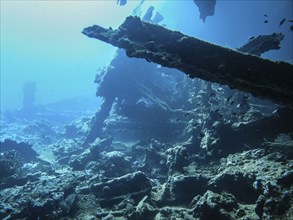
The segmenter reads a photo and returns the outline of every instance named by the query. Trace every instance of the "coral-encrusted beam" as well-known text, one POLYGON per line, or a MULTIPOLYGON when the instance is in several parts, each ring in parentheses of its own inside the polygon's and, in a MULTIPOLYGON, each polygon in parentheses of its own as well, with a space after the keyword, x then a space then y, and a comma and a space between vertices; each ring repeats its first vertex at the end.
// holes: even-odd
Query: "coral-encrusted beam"
POLYGON ((185 73, 191 77, 197 77, 209 81, 228 85, 231 88, 235 88, 249 92, 255 96, 264 98, 293 107, 293 65, 283 62, 275 62, 252 55, 242 53, 238 51, 212 44, 196 38, 188 36, 176 31, 172 31, 160 26, 142 21, 137 17, 130 16, 126 18, 125 22, 116 30, 108 29, 95 25, 85 28, 82 33, 91 38, 95 38, 121 48, 125 49, 126 53, 129 57, 145 58, 147 61, 157 63, 163 66, 178 69, 185 73))

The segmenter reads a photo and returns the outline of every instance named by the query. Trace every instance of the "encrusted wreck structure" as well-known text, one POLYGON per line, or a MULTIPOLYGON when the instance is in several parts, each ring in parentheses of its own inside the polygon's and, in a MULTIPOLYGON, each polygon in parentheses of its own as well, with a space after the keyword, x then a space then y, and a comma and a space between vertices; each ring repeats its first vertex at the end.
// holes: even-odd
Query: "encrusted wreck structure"
POLYGON ((238 49, 240 52, 252 54, 259 56, 264 53, 271 50, 276 50, 280 49, 280 44, 282 40, 283 40, 285 35, 281 33, 274 33, 270 35, 260 35, 255 38, 254 37, 247 43, 238 49))
POLYGON ((205 21, 207 16, 213 16, 215 12, 216 0, 194 0, 194 2, 198 8, 198 9, 200 13, 200 20, 201 18, 204 23, 205 21))
POLYGON ((127 56, 131 57, 144 58, 148 61, 160 64, 166 67, 175 68, 187 74, 188 76, 200 78, 209 81, 227 85, 231 88, 235 88, 249 92, 255 96, 272 100, 293 107, 293 79, 292 75, 293 71, 293 65, 283 62, 275 62, 255 56, 209 43, 193 37, 188 36, 176 31, 172 31, 160 26, 142 21, 137 17, 129 16, 121 26, 116 31, 111 28, 107 29, 97 25, 85 28, 82 33, 91 38, 95 38, 121 48, 125 49, 127 56))

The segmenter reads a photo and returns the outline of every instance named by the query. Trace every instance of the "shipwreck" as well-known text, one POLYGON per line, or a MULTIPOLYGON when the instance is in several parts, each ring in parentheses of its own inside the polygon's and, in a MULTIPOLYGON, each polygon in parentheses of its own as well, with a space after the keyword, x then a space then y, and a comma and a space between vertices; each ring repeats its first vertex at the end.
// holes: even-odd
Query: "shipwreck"
POLYGON ((233 89, 237 89, 248 92, 257 97, 269 99, 275 102, 283 104, 289 107, 293 107, 293 65, 285 62, 276 62, 258 57, 254 55, 242 53, 243 52, 220 46, 189 36, 183 34, 177 31, 172 31, 158 25, 142 21, 139 17, 128 16, 121 26, 116 30, 108 29, 95 25, 86 28, 81 32, 90 38, 94 38, 124 49, 129 57, 143 58, 150 62, 153 62, 169 68, 175 68, 183 72, 192 78, 196 77, 205 80, 216 83, 225 84, 233 89))

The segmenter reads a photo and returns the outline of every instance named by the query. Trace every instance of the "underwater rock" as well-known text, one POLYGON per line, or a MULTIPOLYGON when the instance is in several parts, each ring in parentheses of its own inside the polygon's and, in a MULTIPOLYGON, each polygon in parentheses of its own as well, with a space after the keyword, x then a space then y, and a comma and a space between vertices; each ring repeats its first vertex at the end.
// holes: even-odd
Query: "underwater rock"
POLYGON ((261 218, 263 214, 265 201, 265 197, 262 195, 261 194, 256 202, 255 211, 255 213, 261 218))
POLYGON ((240 51, 240 52, 252 54, 259 56, 264 53, 271 50, 276 50, 280 49, 280 44, 282 40, 283 40, 285 35, 281 33, 274 33, 270 35, 260 35, 257 37, 251 40, 243 46, 237 49, 240 51))
POLYGON ((0 178, 2 181, 0 182, 3 182, 2 178, 5 178, 21 172, 21 168, 23 164, 23 161, 21 161, 21 157, 19 153, 18 152, 14 150, 9 150, 11 151, 5 151, 5 152, 0 154, 0 178))
POLYGON ((131 165, 130 157, 128 157, 123 153, 119 151, 116 151, 106 152, 105 151, 101 153, 100 169, 104 172, 104 176, 107 177, 115 177, 123 175, 125 175, 131 171, 130 167, 131 165))
POLYGON ((132 147, 132 157, 135 158, 132 168, 138 169, 148 174, 149 177, 162 180, 166 180, 168 176, 168 167, 166 163, 167 157, 164 152, 160 152, 164 149, 165 146, 157 141, 156 140, 152 140, 152 142, 144 147, 140 146, 141 143, 137 144, 132 147))
POLYGON ((207 16, 213 16, 215 12, 215 10, 216 0, 194 0, 194 2, 197 6, 199 10, 200 14, 200 19, 202 19, 204 23, 205 21, 207 16))
POLYGON ((150 198, 149 196, 145 196, 138 204, 135 209, 135 210, 129 217, 129 219, 154 219, 154 216, 158 213, 158 209, 154 203, 150 198))
POLYGON ((188 205, 196 195, 201 195, 206 191, 207 183, 208 182, 206 178, 202 176, 185 176, 181 175, 183 176, 179 176, 171 177, 168 181, 167 186, 164 193, 165 195, 164 200, 159 202, 165 205, 176 205, 183 204, 188 205))
POLYGON ((241 173, 229 173, 223 172, 210 181, 209 185, 211 189, 216 192, 220 193, 223 191, 233 194, 236 199, 243 202, 250 204, 255 203, 259 195, 259 193, 253 186, 254 181, 255 179, 249 175, 245 175, 245 176, 241 173), (239 187, 241 187, 241 190, 239 190, 239 187))
MULTIPOLYGON (((12 151, 18 156, 9 155, 10 151, 4 151, 0 157, 7 154, 8 163, 4 163, 0 170, 3 171, 7 168, 13 168, 1 179, 0 192, 0 219, 139 219, 293 219, 293 196, 292 173, 293 166, 292 131, 292 110, 281 108, 277 110, 268 110, 270 117, 250 117, 248 125, 239 119, 239 126, 232 126, 230 122, 224 121, 210 111, 209 104, 216 99, 209 99, 204 107, 199 98, 195 98, 197 108, 187 112, 183 110, 176 115, 175 119, 179 117, 182 123, 188 123, 189 117, 194 119, 189 125, 196 123, 198 129, 194 135, 206 135, 206 130, 211 131, 210 135, 227 139, 221 142, 223 153, 216 157, 208 152, 205 156, 199 147, 201 142, 189 140, 162 141, 153 137, 144 138, 138 137, 136 141, 128 142, 122 134, 121 139, 115 139, 121 130, 113 135, 105 123, 105 134, 111 137, 103 139, 97 138, 87 146, 79 146, 90 120, 79 120, 71 140, 62 125, 52 131, 63 131, 63 137, 50 145, 45 145, 37 132, 29 135, 29 139, 23 138, 24 129, 18 125, 10 131, 11 123, 6 125, 5 131, 17 135, 17 143, 29 140, 40 148, 51 148, 59 159, 51 163, 40 160, 24 164, 18 152, 12 151), (82 163, 73 168, 61 157, 71 157, 82 163), (227 124, 231 129, 224 129, 223 124, 227 124), (240 148, 240 142, 247 146, 240 148), (212 133, 213 129, 219 133, 212 133), (225 137, 221 132, 226 133, 225 137)), ((117 123, 117 128, 123 127, 127 132, 135 130, 133 135, 138 136, 138 127, 130 126, 125 128, 126 123, 111 112, 110 118, 117 123)), ((199 87, 199 95, 218 98, 214 93, 219 87, 199 87)), ((234 106, 238 104, 236 97, 212 103, 219 108, 226 103, 228 108, 233 100, 234 106)), ((228 121, 230 111, 223 107, 219 112, 228 121)), ((183 102, 179 99, 178 104, 183 102)))
POLYGON ((292 196, 293 190, 289 190, 291 191, 284 191, 280 194, 277 197, 276 195, 269 198, 265 199, 263 206, 263 209, 260 205, 260 210, 259 214, 262 218, 263 219, 273 219, 275 215, 281 216, 283 215, 284 217, 279 219, 291 219, 292 217, 292 212, 290 215, 290 208, 292 211, 292 196))
POLYGON ((174 147, 169 149, 166 151, 167 157, 167 165, 169 168, 169 172, 170 174, 175 172, 178 171, 182 171, 184 166, 188 165, 189 163, 188 151, 187 151, 186 147, 180 146, 174 146, 174 147))
POLYGON ((108 29, 95 25, 85 28, 82 33, 91 38, 95 38, 118 47, 125 49, 127 56, 131 57, 144 58, 150 62, 154 62, 166 67, 175 68, 184 72, 192 78, 197 77, 209 81, 227 85, 231 88, 235 88, 249 92, 255 96, 273 100, 293 107, 293 91, 292 87, 293 83, 293 79, 292 75, 293 69, 293 65, 283 62, 275 62, 219 46, 188 36, 176 31, 172 31, 160 26, 141 21, 138 17, 130 17, 116 30, 108 29))
POLYGON ((97 140, 93 143, 92 143, 90 147, 86 149, 80 154, 74 154, 70 156, 69 164, 73 169, 74 170, 83 170, 90 161, 97 161, 101 159, 101 152, 106 148, 111 146, 112 139, 110 138, 106 139, 95 139, 97 140))
POLYGON ((106 182, 102 183, 93 184, 91 187, 92 192, 96 195, 102 207, 110 207, 122 201, 126 196, 131 197, 135 199, 140 199, 149 194, 151 190, 151 185, 150 181, 143 172, 137 171, 139 172, 132 173, 116 178, 110 180, 106 182))
MULTIPOLYGON (((280 133, 287 133, 292 131, 293 127, 293 120, 292 116, 293 112, 291 108, 280 108, 275 112, 278 114, 267 117, 259 117, 259 119, 251 122, 250 124, 241 124, 237 127, 224 125, 219 127, 218 132, 219 137, 221 137, 221 149, 223 154, 239 151, 241 149, 245 149, 247 145, 254 146, 267 145, 274 144, 267 142, 263 142, 263 140, 269 140, 273 137, 279 136, 280 133), (234 147, 237 146, 237 148, 234 147)), ((285 141, 281 139, 279 143, 275 143, 275 145, 281 144, 279 145, 285 144, 285 141)), ((246 114, 249 118, 253 119, 256 115, 250 114, 246 114)), ((277 157, 274 157, 273 160, 277 160, 277 157)))
POLYGON ((225 169, 212 180, 209 182, 211 183, 217 179, 223 179, 217 185, 218 189, 216 189, 211 185, 211 189, 221 193, 224 190, 234 195, 238 202, 238 204, 255 204, 255 213, 263 219, 275 218, 272 216, 279 216, 278 219, 283 219, 282 215, 284 215, 284 219, 290 219, 290 207, 292 207, 292 202, 289 198, 293 190, 292 186, 285 185, 279 181, 283 177, 288 175, 284 171, 288 169, 287 163, 292 165, 292 160, 272 160, 280 153, 275 150, 272 152, 262 149, 256 149, 248 151, 242 153, 228 156, 225 169), (243 168, 234 169, 239 166, 243 168), (238 190, 240 186, 242 190, 238 190))
POLYGON ((75 198, 74 193, 76 185, 84 180, 83 176, 79 173, 70 173, 54 176, 43 173, 41 175, 37 175, 34 181, 31 177, 32 181, 28 181, 25 185, 21 186, 8 188, 1 191, 1 202, 0 211, 1 219, 61 219, 61 217, 68 215, 75 202, 75 198))
POLYGON ((293 185, 293 171, 291 170, 292 171, 287 171, 278 179, 278 183, 282 184, 286 186, 288 186, 293 185))
MULTIPOLYGON (((134 161, 146 163, 140 160, 148 153, 146 148, 152 148, 161 155, 155 155, 154 168, 160 166, 158 161, 165 157, 161 156, 169 149, 173 149, 173 145, 167 145, 153 140, 149 142, 141 143, 132 150, 126 149, 119 151, 104 147, 98 161, 92 161, 99 167, 95 169, 87 164, 85 170, 77 171, 69 169, 65 172, 57 171, 44 171, 37 167, 30 169, 30 173, 25 176, 26 180, 23 184, 15 186, 11 185, 7 188, 1 188, 0 195, 0 211, 1 219, 63 219, 67 217, 81 219, 193 219, 292 219, 292 199, 293 188, 291 181, 292 158, 288 157, 276 149, 257 149, 231 154, 227 157, 212 160, 203 164, 199 164, 189 159, 187 164, 192 162, 187 169, 174 170, 175 173, 165 171, 166 178, 159 179, 152 175, 150 169, 146 169, 144 173, 139 171, 141 167, 134 167, 134 161), (129 162, 125 164, 129 174, 118 177, 108 177, 101 171, 100 167, 115 163, 119 165, 123 157, 133 157, 129 162), (131 174, 131 170, 138 171, 131 174), (146 177, 151 175, 152 179, 146 177)), ((94 145, 98 145, 103 141, 97 141, 94 145)), ((149 158, 153 156, 151 151, 149 158)))
MULTIPOLYGON (((73 121, 72 121, 64 126, 65 130, 63 135, 64 135, 67 140, 73 140, 85 138, 91 126, 92 114, 91 117, 81 117, 73 121)), ((65 151, 60 149, 60 151, 65 151)), ((63 145, 59 147, 63 147, 63 145)), ((61 154, 63 153, 61 152, 60 152, 61 154)))
POLYGON ((232 194, 226 193, 219 194, 209 190, 196 202, 194 209, 194 215, 195 217, 199 217, 201 219, 215 219, 228 220, 235 219, 229 212, 239 207, 235 198, 232 194))
POLYGON ((73 193, 69 195, 64 199, 65 200, 61 202, 61 206, 63 210, 64 213, 69 214, 74 208, 77 196, 75 193, 73 193))
POLYGON ((37 153, 32 149, 32 145, 22 142, 18 142, 8 139, 7 139, 0 143, 0 152, 11 151, 9 150, 14 150, 20 154, 24 162, 28 162, 35 161, 37 158, 37 153))

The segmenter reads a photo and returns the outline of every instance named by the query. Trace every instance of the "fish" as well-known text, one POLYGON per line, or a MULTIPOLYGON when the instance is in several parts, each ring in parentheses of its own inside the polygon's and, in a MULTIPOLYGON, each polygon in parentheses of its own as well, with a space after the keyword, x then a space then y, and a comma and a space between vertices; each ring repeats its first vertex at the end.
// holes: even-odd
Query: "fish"
POLYGON ((291 27, 290 25, 290 30, 293 31, 293 24, 291 27))
POLYGON ((268 23, 268 20, 265 20, 264 23, 268 23))
POLYGON ((293 22, 293 20, 289 20, 288 22, 293 22))
POLYGON ((281 26, 286 20, 286 18, 284 18, 280 21, 279 26, 281 26))
POLYGON ((251 40, 255 38, 254 36, 253 36, 248 39, 251 40))
POLYGON ((121 6, 123 6, 127 4, 127 0, 117 0, 117 4, 121 6))
POLYGON ((191 114, 189 113, 185 113, 185 116, 189 116, 191 114))
POLYGON ((266 17, 268 17, 268 15, 266 14, 263 15, 266 17))

